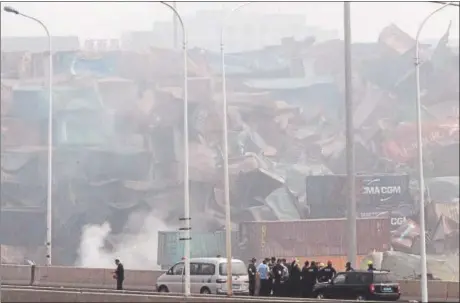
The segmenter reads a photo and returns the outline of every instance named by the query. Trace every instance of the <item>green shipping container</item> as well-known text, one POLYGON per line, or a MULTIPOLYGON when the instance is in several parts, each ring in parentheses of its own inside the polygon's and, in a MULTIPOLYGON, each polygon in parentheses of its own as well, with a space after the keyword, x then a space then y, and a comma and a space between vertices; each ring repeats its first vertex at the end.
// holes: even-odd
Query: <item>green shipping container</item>
MULTIPOLYGON (((225 231, 220 231, 216 232, 191 232, 191 238, 190 243, 191 247, 191 258, 200 257, 215 257, 219 255, 225 256, 226 240, 225 231)), ((184 251, 184 241, 180 240, 181 232, 175 231, 158 231, 158 243, 157 264, 164 268, 171 266, 182 259, 184 251)), ((238 246, 237 231, 232 231, 232 254, 236 257, 238 253, 236 250, 238 246)))

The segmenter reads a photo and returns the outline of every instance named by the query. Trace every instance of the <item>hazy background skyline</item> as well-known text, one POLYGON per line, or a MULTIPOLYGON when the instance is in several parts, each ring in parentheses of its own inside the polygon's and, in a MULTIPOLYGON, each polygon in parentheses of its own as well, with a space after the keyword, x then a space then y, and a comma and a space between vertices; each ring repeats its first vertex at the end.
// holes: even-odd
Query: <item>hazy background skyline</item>
MULTIPOLYGON (((159 3, 135 2, 114 3, 102 2, 65 2, 2 2, 2 10, 4 6, 9 5, 26 14, 31 15, 43 21, 54 36, 77 35, 81 40, 88 39, 118 39, 125 33, 131 31, 151 31, 155 22, 172 20, 172 13, 167 7, 159 3)), ((351 7, 352 11, 352 36, 354 42, 371 42, 376 41, 381 30, 390 23, 394 23, 414 38, 418 27, 424 18, 440 4, 425 2, 354 2, 351 7)), ((339 37, 343 37, 343 2, 267 2, 265 3, 252 3, 233 15, 231 23, 238 22, 238 14, 250 13, 271 14, 305 14, 305 25, 338 32, 339 37)), ((459 28, 459 9, 454 7, 448 7, 431 18, 425 27, 421 36, 421 40, 438 39, 444 34, 450 21, 452 21, 450 38, 453 43, 458 44, 459 28)), ((31 21, 2 11, 1 25, 1 36, 43 36, 43 30, 31 21)), ((191 17, 199 11, 214 11, 227 12, 242 2, 177 2, 177 8, 180 14, 186 19, 191 17)), ((214 28, 212 35, 216 33, 214 28)))

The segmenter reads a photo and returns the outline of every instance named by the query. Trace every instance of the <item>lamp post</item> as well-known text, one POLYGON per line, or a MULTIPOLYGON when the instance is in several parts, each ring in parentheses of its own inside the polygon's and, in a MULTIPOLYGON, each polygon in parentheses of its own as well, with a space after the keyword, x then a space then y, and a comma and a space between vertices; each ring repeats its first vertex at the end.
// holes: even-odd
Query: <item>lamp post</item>
POLYGON ((183 20, 174 5, 172 5, 166 2, 159 2, 170 8, 174 13, 177 18, 182 29, 183 55, 184 72, 183 79, 183 90, 184 106, 183 110, 184 120, 184 172, 183 180, 184 186, 184 217, 179 219, 184 222, 185 227, 178 229, 184 232, 184 236, 180 238, 184 241, 184 279, 185 277, 184 286, 184 292, 185 296, 190 296, 190 239, 191 241, 190 232, 191 228, 190 223, 190 212, 189 189, 189 156, 188 125, 188 84, 187 41, 187 37, 183 20))
POLYGON ((425 209, 424 196, 425 192, 423 162, 422 128, 421 119, 420 72, 419 41, 420 35, 423 28, 427 21, 435 14, 446 7, 453 4, 452 2, 444 3, 444 4, 432 12, 423 20, 418 29, 415 40, 415 67, 416 89, 416 110, 417 132, 417 149, 419 172, 418 170, 419 187, 420 219, 420 245, 421 267, 421 286, 422 302, 428 302, 427 273, 426 255, 425 226, 425 209))
POLYGON ((225 62, 224 39, 225 25, 232 13, 251 3, 252 2, 246 2, 232 9, 223 20, 221 27, 221 65, 222 73, 223 113, 223 143, 224 189, 225 211, 226 248, 227 266, 227 296, 232 296, 232 260, 231 237, 231 224, 230 203, 229 182, 228 159, 228 133, 227 126, 228 122, 227 115, 227 106, 226 83, 225 62))
POLYGON ((48 38, 49 63, 48 80, 48 95, 49 101, 48 124, 48 169, 47 192, 47 208, 46 241, 47 254, 46 257, 48 266, 52 266, 52 191, 53 173, 52 169, 53 147, 53 101, 52 97, 53 81, 53 69, 52 46, 52 42, 49 30, 43 22, 38 19, 28 15, 24 14, 13 8, 5 5, 4 11, 18 15, 34 21, 40 25, 45 31, 48 38))
POLYGON ((346 155, 347 159, 346 163, 347 175, 347 193, 348 199, 347 216, 347 220, 348 230, 347 228, 348 242, 347 246, 348 261, 354 266, 356 266, 357 245, 356 230, 356 209, 355 160, 354 127, 352 89, 351 47, 351 33, 350 2, 346 1, 344 4, 344 45, 345 55, 344 59, 345 75, 345 86, 346 136, 346 155))
POLYGON ((457 2, 453 2, 437 1, 428 1, 432 3, 442 4, 446 4, 450 6, 453 6, 460 7, 460 4, 457 2))
MULTIPOLYGON (((174 49, 176 49, 178 48, 177 33, 177 18, 175 13, 173 13, 173 45, 174 49)), ((173 7, 176 11, 177 9, 176 1, 173 1, 172 4, 173 7)))

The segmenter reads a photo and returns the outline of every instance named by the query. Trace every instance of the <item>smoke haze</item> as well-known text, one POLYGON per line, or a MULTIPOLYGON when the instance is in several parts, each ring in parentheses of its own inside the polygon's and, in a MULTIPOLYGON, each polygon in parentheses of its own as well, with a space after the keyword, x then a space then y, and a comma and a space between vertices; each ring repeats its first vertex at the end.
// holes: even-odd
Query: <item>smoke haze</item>
POLYGON ((118 258, 124 265, 126 269, 144 269, 153 270, 158 269, 157 260, 158 231, 171 230, 171 227, 153 214, 133 213, 124 228, 124 232, 111 241, 109 237, 111 230, 110 224, 106 222, 100 225, 87 225, 83 227, 79 251, 79 255, 76 266, 95 268, 109 268, 114 266, 114 260, 118 258), (111 249, 106 246, 109 241, 111 245, 111 249))

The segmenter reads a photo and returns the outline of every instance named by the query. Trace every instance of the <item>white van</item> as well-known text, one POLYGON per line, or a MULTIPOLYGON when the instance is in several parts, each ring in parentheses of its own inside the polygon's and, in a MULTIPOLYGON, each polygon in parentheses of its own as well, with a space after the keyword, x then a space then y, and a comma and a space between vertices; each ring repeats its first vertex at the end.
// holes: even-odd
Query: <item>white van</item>
MULTIPOLYGON (((208 294, 227 294, 227 258, 192 258, 190 261, 190 277, 191 293, 208 294)), ((156 288, 158 292, 184 293, 184 262, 182 261, 172 266, 169 270, 158 278, 156 284, 156 288)), ((233 279, 232 283, 233 293, 240 295, 245 295, 249 294, 249 282, 246 265, 240 260, 232 259, 232 273, 233 279)))

